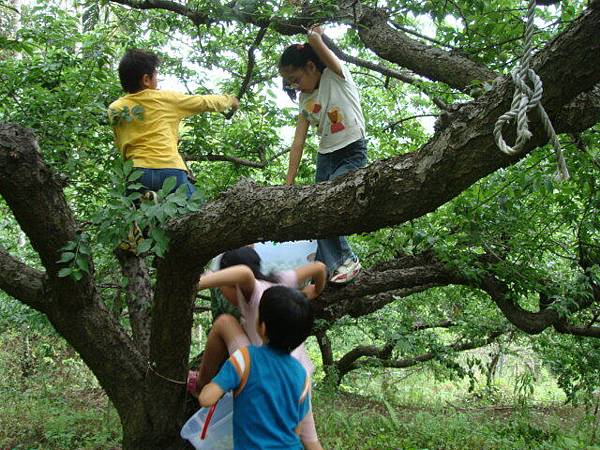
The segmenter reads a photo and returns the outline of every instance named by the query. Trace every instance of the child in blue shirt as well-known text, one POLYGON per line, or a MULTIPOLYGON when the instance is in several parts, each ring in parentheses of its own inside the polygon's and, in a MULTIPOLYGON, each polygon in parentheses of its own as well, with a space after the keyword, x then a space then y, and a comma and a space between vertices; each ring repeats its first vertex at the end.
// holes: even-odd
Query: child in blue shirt
POLYGON ((305 369, 290 353, 308 337, 313 324, 313 315, 309 302, 300 291, 284 286, 273 286, 265 291, 260 301, 257 331, 267 345, 257 347, 252 345, 236 351, 225 363, 215 378, 203 388, 199 396, 200 404, 205 407, 212 405, 227 391, 234 390, 234 406, 233 421, 234 449, 302 449, 299 437, 300 423, 310 409, 310 381, 305 369))

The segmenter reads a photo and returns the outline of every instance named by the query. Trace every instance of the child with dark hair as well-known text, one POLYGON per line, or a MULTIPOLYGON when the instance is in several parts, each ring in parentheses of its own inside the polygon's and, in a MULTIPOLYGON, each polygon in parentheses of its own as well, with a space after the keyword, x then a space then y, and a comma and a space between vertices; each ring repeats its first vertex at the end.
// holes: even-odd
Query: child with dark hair
POLYGON ((140 182, 147 190, 158 191, 167 177, 175 176, 177 181, 174 191, 181 184, 186 185, 188 198, 197 189, 188 179, 188 168, 178 151, 178 135, 180 121, 185 117, 209 111, 220 112, 237 109, 239 104, 236 97, 224 95, 186 95, 178 92, 158 89, 158 67, 160 63, 158 56, 153 53, 138 49, 128 49, 121 60, 118 69, 121 84, 127 94, 112 103, 108 110, 109 120, 114 132, 115 143, 125 160, 132 160, 134 168, 141 169, 143 173, 140 182))
MULTIPOLYGON (((315 27, 308 31, 308 43, 291 45, 284 50, 279 62, 279 69, 284 81, 284 89, 294 100, 296 96, 296 91, 300 91, 299 105, 300 109, 291 150, 286 184, 293 185, 302 156, 309 126, 315 126, 320 140, 317 158, 316 182, 328 181, 365 166, 367 162, 367 146, 365 138, 365 123, 360 103, 358 90, 349 71, 326 45, 321 38, 322 31, 320 27, 315 27)), ((318 240, 318 247, 316 259, 325 263, 330 274, 330 282, 343 284, 352 281, 361 269, 359 260, 350 247, 345 236, 318 240)))
POLYGON ((198 398, 202 406, 212 406, 227 391, 234 390, 233 434, 234 440, 234 449, 303 449, 299 437, 304 417, 310 412, 310 378, 306 371, 290 352, 299 346, 309 335, 313 324, 313 314, 308 300, 298 290, 282 286, 274 286, 265 290, 261 297, 256 331, 266 345, 258 347, 251 345, 237 350, 225 363, 214 379, 203 388, 198 398))
MULTIPOLYGON (((263 274, 260 267, 261 261, 257 252, 252 247, 244 247, 224 253, 220 261, 220 270, 202 275, 198 284, 198 289, 219 288, 228 301, 239 308, 241 315, 240 323, 235 317, 228 314, 222 314, 215 320, 208 336, 198 376, 198 390, 214 377, 220 365, 229 355, 233 355, 238 349, 251 345, 259 346, 263 344, 263 338, 256 326, 265 290, 277 285, 295 288, 312 279, 315 284, 309 284, 301 291, 307 299, 312 300, 322 292, 326 279, 326 268, 321 262, 314 262, 299 267, 294 270, 283 271, 268 275, 263 274)), ((318 439, 313 414, 311 410, 302 420, 301 441, 307 450, 321 450, 322 448, 318 439)), ((291 356, 298 360, 310 376, 314 371, 314 366, 307 353, 302 339, 291 349, 291 356)), ((297 343, 294 341, 285 345, 297 343)))

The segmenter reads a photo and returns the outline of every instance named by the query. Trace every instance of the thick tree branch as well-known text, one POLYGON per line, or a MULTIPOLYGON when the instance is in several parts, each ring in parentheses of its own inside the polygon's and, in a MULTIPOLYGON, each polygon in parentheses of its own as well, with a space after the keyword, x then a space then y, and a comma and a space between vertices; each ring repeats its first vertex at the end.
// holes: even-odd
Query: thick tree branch
POLYGON ((342 60, 360 67, 363 67, 374 71, 391 78, 397 79, 406 83, 416 85, 419 80, 409 75, 379 64, 350 55, 341 50, 334 41, 325 35, 322 35, 323 40, 338 58, 342 60))
POLYGON ((554 325, 555 330, 560 333, 572 335, 577 336, 587 337, 600 338, 600 327, 586 326, 588 327, 579 327, 571 325, 565 322, 561 322, 554 325))
POLYGON ((196 25, 207 24, 214 22, 209 16, 175 1, 163 0, 111 0, 112 3, 115 3, 130 7, 134 9, 148 10, 153 9, 158 9, 170 11, 188 18, 196 25))
POLYGON ((504 334, 507 330, 498 330, 489 334, 486 338, 473 340, 467 342, 460 340, 440 350, 432 351, 424 353, 415 357, 393 360, 389 358, 388 353, 391 357, 390 343, 382 347, 359 347, 351 351, 336 363, 336 367, 338 371, 340 379, 350 371, 363 367, 372 366, 392 368, 407 368, 436 358, 442 354, 470 350, 486 346, 493 342, 499 337, 504 334), (362 357, 369 357, 364 361, 357 361, 362 357))
POLYGON ((385 11, 365 7, 363 14, 358 25, 359 34, 364 44, 382 58, 395 63, 429 79, 443 82, 454 88, 466 92, 475 81, 484 81, 496 78, 497 74, 481 64, 473 61, 461 55, 448 52, 435 47, 429 46, 407 36, 402 30, 396 29, 391 25, 385 11))
POLYGON ((322 35, 323 39, 328 47, 342 60, 348 62, 357 66, 366 68, 373 71, 378 72, 387 77, 397 79, 406 83, 413 85, 419 89, 426 95, 430 97, 433 103, 439 108, 446 111, 449 107, 440 99, 434 96, 421 87, 418 79, 398 71, 373 62, 352 56, 344 52, 336 45, 334 41, 329 38, 325 35, 322 35))
POLYGON ((333 321, 346 315, 353 317, 360 317, 373 312, 396 300, 436 286, 444 286, 454 283, 461 283, 462 279, 449 272, 444 266, 435 261, 431 253, 425 253, 420 255, 397 258, 362 271, 354 284, 340 288, 328 287, 314 303, 315 314, 317 318, 329 321, 333 321))
POLYGON ((360 346, 356 347, 347 353, 341 358, 334 363, 340 380, 344 375, 348 373, 355 364, 358 359, 365 357, 375 358, 379 360, 388 360, 391 356, 395 345, 392 343, 386 343, 383 347, 371 346, 360 346))
POLYGON ((151 315, 150 313, 153 300, 153 293, 151 280, 145 263, 143 258, 126 251, 118 249, 114 252, 120 264, 123 276, 127 278, 128 282, 126 290, 126 297, 128 306, 129 316, 134 341, 142 353, 147 356, 149 354, 149 350, 151 315))
POLYGON ((44 273, 32 268, 10 255, 5 249, 0 246, 0 288, 11 296, 27 305, 39 310, 43 309, 46 298, 44 294, 44 273))
MULTIPOLYGON (((78 283, 69 278, 59 278, 61 248, 68 242, 76 239, 77 225, 63 195, 61 183, 53 172, 46 167, 41 158, 36 138, 32 132, 16 125, 0 124, 0 192, 11 209, 22 230, 27 234, 33 247, 39 255, 48 277, 48 289, 62 292, 61 301, 68 302, 73 308, 86 298, 92 298, 94 289, 91 277, 86 274, 78 283)), ((89 260, 90 274, 95 269, 89 260)))

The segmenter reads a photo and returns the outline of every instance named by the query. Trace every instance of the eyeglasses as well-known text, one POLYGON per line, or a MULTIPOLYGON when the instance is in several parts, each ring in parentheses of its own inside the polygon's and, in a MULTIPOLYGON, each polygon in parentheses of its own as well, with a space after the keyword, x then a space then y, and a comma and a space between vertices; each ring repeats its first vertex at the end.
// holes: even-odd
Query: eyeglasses
POLYGON ((290 88, 291 89, 299 90, 300 89, 300 85, 305 74, 302 71, 299 76, 294 76, 289 79, 284 80, 284 84, 290 88))

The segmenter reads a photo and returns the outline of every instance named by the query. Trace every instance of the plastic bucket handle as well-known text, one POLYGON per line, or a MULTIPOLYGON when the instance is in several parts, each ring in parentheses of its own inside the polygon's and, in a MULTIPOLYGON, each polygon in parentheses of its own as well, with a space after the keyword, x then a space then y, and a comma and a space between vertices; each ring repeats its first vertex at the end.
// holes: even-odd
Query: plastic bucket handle
POLYGON ((216 403, 212 405, 210 409, 204 422, 202 430, 200 434, 200 439, 203 440, 206 438, 207 431, 211 420, 216 408, 218 404, 218 400, 216 403))

